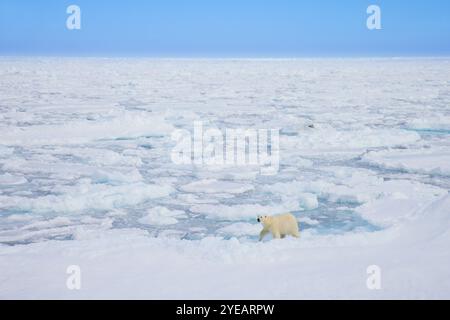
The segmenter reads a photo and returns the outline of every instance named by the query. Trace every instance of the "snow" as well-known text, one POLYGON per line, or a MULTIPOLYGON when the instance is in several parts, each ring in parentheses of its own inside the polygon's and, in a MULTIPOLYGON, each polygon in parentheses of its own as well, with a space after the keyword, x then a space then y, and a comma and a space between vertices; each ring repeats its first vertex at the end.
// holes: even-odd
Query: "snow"
POLYGON ((260 243, 239 241, 236 237, 226 241, 215 236, 196 241, 176 240, 168 238, 150 238, 141 230, 108 230, 100 235, 91 233, 84 237, 82 232, 76 241, 44 242, 26 246, 2 247, 1 269, 9 271, 0 275, 2 282, 2 298, 19 296, 23 298, 49 297, 69 299, 88 298, 149 298, 208 298, 212 299, 229 298, 241 299, 250 298, 258 299, 338 298, 446 298, 450 288, 448 262, 450 255, 446 245, 450 239, 448 211, 450 197, 446 196, 427 209, 421 219, 405 225, 398 230, 388 230, 373 234, 352 234, 336 237, 302 235, 301 241, 290 239, 260 243), (83 281, 81 291, 69 291, 65 286, 65 281, 55 281, 55 277, 64 278, 66 266, 76 263, 81 266, 83 281), (366 268, 374 263, 379 265, 383 274, 382 289, 378 291, 368 290, 366 286, 366 268), (29 280, 20 283, 20 292, 14 279, 19 276, 29 280), (7 265, 23 263, 20 269, 9 269, 7 265), (33 266, 38 260, 41 268, 37 271, 33 266), (435 250, 423 250, 431 244, 435 250), (277 277, 266 277, 275 273, 277 277))
POLYGON ((17 185, 26 183, 27 181, 24 177, 12 175, 8 173, 1 175, 0 176, 0 184, 5 185, 17 185))
POLYGON ((443 131, 445 130, 448 132, 450 129, 450 120, 447 113, 438 111, 431 115, 425 118, 417 118, 407 121, 407 126, 412 129, 423 130, 439 130, 443 131))
POLYGON ((435 147, 433 148, 428 148, 401 150, 391 150, 373 151, 366 154, 362 160, 371 165, 375 165, 389 169, 396 169, 414 173, 420 173, 450 176, 450 147, 435 147))
POLYGON ((316 126, 314 131, 299 132, 300 139, 295 139, 286 136, 285 141, 289 148, 297 148, 300 150, 329 150, 346 148, 349 149, 358 149, 371 148, 385 146, 394 146, 417 142, 420 138, 419 133, 399 130, 394 130, 363 128, 364 129, 356 128, 352 130, 337 130, 331 126, 327 125, 316 126), (334 139, 328 139, 331 134, 334 139))
MULTIPOLYGON (((0 241, 5 244, 38 242, 50 239, 77 239, 77 234, 81 229, 82 232, 93 231, 98 232, 102 230, 106 230, 112 227, 113 220, 108 218, 100 219, 89 217, 85 217, 80 220, 73 220, 66 217, 57 217, 42 221, 32 221, 30 224, 11 230, 0 231, 0 241)), ((16 218, 10 221, 24 221, 26 220, 16 218)), ((29 221, 33 219, 25 219, 29 221)))
POLYGON ((257 204, 238 205, 226 206, 228 205, 206 204, 193 205, 190 209, 190 211, 197 213, 205 214, 207 218, 214 219, 229 220, 229 221, 254 219, 258 215, 267 215, 296 210, 300 210, 301 208, 299 203, 291 203, 293 204, 275 205, 269 205, 265 206, 257 204))
POLYGON ((77 185, 73 186, 61 187, 58 195, 48 195, 34 198, 17 196, 4 196, 0 195, 0 208, 28 211, 39 213, 54 212, 62 214, 86 210, 88 209, 99 210, 105 210, 124 207, 125 206, 136 205, 148 199, 160 198, 168 195, 174 190, 169 186, 160 186, 141 183, 135 183, 118 186, 109 186, 102 184, 94 184, 88 180, 81 180, 77 185))
POLYGON ((195 192, 214 193, 222 193, 222 192, 235 194, 238 193, 243 193, 252 190, 254 186, 248 185, 244 185, 237 183, 225 181, 218 181, 214 179, 208 179, 204 180, 193 182, 187 185, 182 186, 181 189, 185 191, 195 193, 195 192))
POLYGON ((259 234, 261 230, 261 226, 257 224, 252 223, 248 223, 238 222, 226 226, 218 230, 218 233, 221 234, 230 235, 238 237, 244 236, 251 235, 255 236, 259 234))
POLYGON ((120 298, 131 299, 297 299, 301 298, 408 299, 450 299, 450 166, 449 60, 443 59, 170 60, 70 58, 0 58, 0 298, 42 299, 120 298), (262 176, 257 166, 222 166, 180 165, 171 162, 172 132, 177 129, 192 131, 195 121, 202 121, 204 128, 280 129, 279 171, 273 176, 262 176), (279 214, 291 211, 300 223, 301 238, 257 241, 261 226, 256 220, 257 215, 279 214), (80 265, 82 276, 82 290, 67 289, 67 266, 80 265), (373 264, 381 267, 381 290, 367 289, 367 268, 373 264))
POLYGON ((297 218, 297 219, 300 224, 301 227, 302 223, 305 223, 311 225, 316 225, 320 223, 319 221, 312 219, 308 217, 299 217, 301 218, 297 218))
POLYGON ((399 180, 393 180, 383 184, 383 188, 379 194, 355 209, 362 217, 378 225, 386 227, 400 224, 402 220, 407 220, 412 218, 419 213, 421 209, 431 204, 439 198, 447 194, 447 191, 434 187, 426 187, 421 183, 399 180))
POLYGON ((118 139, 133 138, 142 136, 156 134, 158 135, 173 131, 173 127, 164 123, 164 118, 160 116, 150 116, 146 113, 142 112, 134 112, 130 113, 119 112, 110 114, 111 119, 107 119, 93 122, 87 121, 77 121, 55 125, 35 125, 28 127, 0 127, 0 143, 11 145, 56 145, 79 144, 102 139, 118 139))
POLYGON ((148 210, 148 214, 138 220, 141 224, 156 225, 169 225, 178 223, 178 218, 187 218, 184 212, 180 210, 170 210, 164 207, 156 207, 148 210))

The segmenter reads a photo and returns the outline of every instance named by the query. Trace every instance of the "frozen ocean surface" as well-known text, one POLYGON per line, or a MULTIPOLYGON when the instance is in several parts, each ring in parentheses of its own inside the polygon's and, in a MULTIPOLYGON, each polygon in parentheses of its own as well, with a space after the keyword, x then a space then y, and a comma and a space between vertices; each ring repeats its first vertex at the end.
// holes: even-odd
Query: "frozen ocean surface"
MULTIPOLYGON (((331 59, 273 60, 176 60, 73 58, 0 58, 0 252, 30 259, 26 252, 35 246, 49 250, 98 237, 102 238, 132 232, 141 235, 160 250, 172 246, 189 248, 205 241, 224 255, 234 252, 235 241, 242 246, 253 246, 261 229, 256 220, 256 215, 294 212, 303 233, 302 245, 311 248, 326 240, 327 247, 345 240, 345 247, 361 246, 361 238, 377 240, 418 219, 434 204, 446 197, 450 184, 450 59, 331 59), (257 166, 213 168, 193 165, 177 165, 170 160, 175 143, 170 136, 175 129, 193 130, 195 121, 202 121, 205 127, 280 129, 280 165, 277 175, 263 176, 257 166)), ((11 278, 0 296, 16 296, 11 278)), ((438 296, 450 296, 448 280, 438 296)), ((274 250, 283 250, 282 244, 266 244, 274 250)), ((450 213, 448 201, 438 208, 450 213)), ((291 240, 286 240, 286 251, 295 246, 291 240)), ((394 293, 400 296, 409 290, 402 287, 394 293)), ((292 297, 287 290, 277 293, 281 297, 292 297)), ((5 279, 9 267, 0 264, 5 279)), ((218 297, 230 297, 230 289, 218 297)), ((202 293, 187 295, 202 298, 202 293)))

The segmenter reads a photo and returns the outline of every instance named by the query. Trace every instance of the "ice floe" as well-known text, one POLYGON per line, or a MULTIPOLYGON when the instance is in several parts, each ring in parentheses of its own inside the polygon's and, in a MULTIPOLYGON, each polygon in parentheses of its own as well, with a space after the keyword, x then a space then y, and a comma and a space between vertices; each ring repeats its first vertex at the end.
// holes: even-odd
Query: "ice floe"
POLYGON ((18 210, 39 213, 47 213, 49 212, 61 214, 74 213, 90 210, 109 210, 132 205, 136 205, 146 200, 164 197, 168 196, 174 190, 169 186, 165 186, 151 185, 143 183, 135 183, 124 185, 116 186, 101 184, 93 184, 88 180, 84 180, 74 186, 60 187, 57 194, 46 195, 39 197, 0 196, 0 209, 18 210))
POLYGON ((164 207, 155 207, 149 209, 147 214, 138 220, 140 224, 153 225, 170 225, 178 223, 178 219, 187 217, 184 211, 178 210, 170 210, 164 207))
POLYGON ((388 169, 395 169, 415 173, 422 173, 436 175, 443 175, 450 176, 450 147, 434 147, 432 148, 410 149, 393 149, 378 151, 373 151, 365 154, 361 161, 367 162, 366 163, 388 169))
POLYGON ((0 289, 0 298, 220 298, 225 299, 292 298, 449 298, 449 252, 449 130, 448 59, 355 59, 203 60, 0 58, 0 289), (171 161, 172 133, 174 129, 190 130, 196 120, 220 129, 280 129, 280 161, 278 174, 265 178, 256 167, 177 165, 171 161), (292 211, 301 225, 301 240, 256 242, 260 226, 255 219, 258 214, 275 214, 292 211), (77 293, 65 287, 66 267, 75 263, 82 267, 85 287, 77 293), (383 290, 373 292, 366 288, 367 265, 378 264, 383 271, 383 290), (277 270, 277 278, 265 277, 277 270))
POLYGON ((213 179, 204 179, 206 180, 196 181, 188 184, 181 187, 183 191, 195 193, 197 192, 202 193, 228 193, 235 194, 244 193, 248 191, 253 190, 254 186, 247 184, 242 184, 234 182, 226 181, 220 181, 213 179))

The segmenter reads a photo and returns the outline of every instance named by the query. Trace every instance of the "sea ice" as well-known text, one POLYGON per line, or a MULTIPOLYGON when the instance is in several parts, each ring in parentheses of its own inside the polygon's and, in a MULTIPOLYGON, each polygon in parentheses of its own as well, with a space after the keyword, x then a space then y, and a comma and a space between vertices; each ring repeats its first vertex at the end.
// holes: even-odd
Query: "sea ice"
POLYGON ((195 60, 60 58, 5 58, 0 60, 0 298, 62 299, 81 298, 275 299, 320 298, 450 298, 450 220, 450 184, 449 59, 325 59, 195 60), (172 133, 175 129, 192 130, 195 120, 219 129, 278 129, 280 133, 279 171, 274 176, 262 176, 257 167, 178 165, 171 161, 172 133), (300 222, 301 238, 257 243, 257 236, 262 227, 256 221, 257 214, 277 214, 291 211, 300 222), (67 266, 75 264, 81 266, 83 288, 77 292, 66 289, 67 266), (376 263, 382 270, 382 290, 367 290, 367 267, 376 263), (278 277, 266 277, 276 270, 278 277))
POLYGON ((164 207, 155 207, 148 210, 148 214, 138 220, 141 224, 154 225, 167 225, 176 224, 179 218, 185 218, 187 217, 184 211, 176 210, 170 210, 164 207))

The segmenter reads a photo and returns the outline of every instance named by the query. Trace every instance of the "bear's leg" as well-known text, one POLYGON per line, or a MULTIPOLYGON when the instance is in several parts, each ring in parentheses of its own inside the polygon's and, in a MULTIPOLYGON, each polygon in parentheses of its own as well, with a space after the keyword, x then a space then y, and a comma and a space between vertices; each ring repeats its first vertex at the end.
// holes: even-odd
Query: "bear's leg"
POLYGON ((283 239, 287 236, 284 234, 283 234, 281 235, 281 239, 283 239))
POLYGON ((260 233, 259 241, 262 241, 264 237, 269 231, 265 229, 263 229, 260 233))
POLYGON ((297 231, 293 233, 292 236, 296 238, 299 238, 300 236, 300 235, 299 231, 297 231))
POLYGON ((280 233, 278 232, 273 232, 273 238, 276 239, 280 239, 281 237, 280 233))

